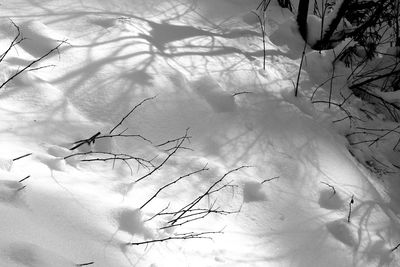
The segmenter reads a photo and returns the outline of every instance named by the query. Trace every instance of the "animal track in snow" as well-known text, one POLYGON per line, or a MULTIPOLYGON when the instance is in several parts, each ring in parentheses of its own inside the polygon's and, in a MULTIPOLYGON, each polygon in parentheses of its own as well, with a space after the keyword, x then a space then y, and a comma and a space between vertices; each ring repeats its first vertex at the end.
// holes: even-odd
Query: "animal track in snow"
POLYGON ((232 112, 236 110, 236 105, 235 101, 234 96, 226 91, 220 86, 216 80, 211 77, 207 76, 203 76, 203 77, 196 81, 192 85, 194 89, 197 94, 204 98, 214 111, 218 113, 227 112, 232 112))
POLYGON ((138 235, 143 236, 145 239, 154 237, 153 236, 153 235, 148 228, 145 227, 142 219, 142 215, 140 210, 138 209, 134 209, 124 208, 119 211, 114 218, 118 225, 118 230, 128 233, 133 236, 138 235))

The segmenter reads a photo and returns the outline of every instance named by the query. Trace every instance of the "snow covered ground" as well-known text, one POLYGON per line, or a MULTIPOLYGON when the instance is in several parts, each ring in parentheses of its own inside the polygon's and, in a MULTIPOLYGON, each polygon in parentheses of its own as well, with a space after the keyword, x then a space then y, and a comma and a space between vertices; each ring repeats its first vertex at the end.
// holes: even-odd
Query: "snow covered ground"
MULTIPOLYGON (((354 158, 345 137, 348 122, 331 124, 344 115, 337 110, 311 104, 310 97, 316 86, 330 76, 329 53, 309 53, 301 79, 299 97, 295 98, 293 84, 297 77, 303 43, 287 10, 283 10, 273 1, 268 12, 266 54, 266 70, 262 69, 263 53, 257 18, 249 12, 257 7, 259 0, 109 0, 67 1, 5 0, 1 2, 0 45, 2 53, 17 34, 16 24, 25 39, 10 51, 0 64, 0 83, 65 40, 59 50, 49 55, 0 89, 0 266, 54 267, 91 266, 107 267, 146 266, 399 266, 398 250, 391 251, 400 241, 400 185, 398 172, 379 178, 354 158), (221 177, 226 187, 203 199, 196 208, 216 207, 231 214, 216 213, 180 226, 164 228, 171 216, 156 216, 160 211, 177 210, 203 194, 221 177), (68 155, 89 150, 125 154, 150 160, 160 168, 153 172, 132 162, 116 161, 78 161, 88 158, 68 155), (119 137, 98 139, 94 144, 82 146, 71 152, 74 142, 89 138, 98 132, 105 136, 114 126, 118 126, 116 133, 137 134, 143 137, 119 137), (171 240, 138 245, 133 243, 192 235, 215 232, 197 238, 171 240), (163 146, 156 146, 183 136, 183 147, 173 154, 175 141, 163 146), (185 175, 189 175, 159 193, 150 203, 141 208, 159 189, 185 175), (131 110, 145 99, 147 100, 118 125, 131 110), (150 172, 145 179, 134 182, 150 172), (191 140, 185 139, 186 130, 191 140)), ((329 94, 323 88, 317 92, 320 97, 329 94)))

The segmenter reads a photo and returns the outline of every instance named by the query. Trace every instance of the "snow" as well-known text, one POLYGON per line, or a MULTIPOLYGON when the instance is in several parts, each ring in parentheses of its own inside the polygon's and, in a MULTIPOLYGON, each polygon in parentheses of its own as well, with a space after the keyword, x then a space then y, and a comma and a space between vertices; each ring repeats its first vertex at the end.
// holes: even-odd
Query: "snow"
MULTIPOLYGON (((26 40, 11 50, 0 64, 1 81, 67 39, 59 51, 48 56, 0 89, 0 213, 0 266, 100 266, 396 266, 400 263, 397 251, 391 251, 400 241, 399 197, 400 184, 397 173, 379 176, 360 163, 375 158, 388 164, 398 164, 398 153, 392 150, 396 135, 388 135, 390 142, 371 148, 367 145, 351 146, 344 136, 350 131, 348 121, 332 124, 344 115, 338 107, 329 108, 323 103, 313 105, 309 100, 316 87, 332 75, 332 60, 337 51, 329 50, 320 53, 308 50, 301 74, 299 96, 294 98, 293 90, 304 45, 291 14, 272 2, 268 12, 266 69, 262 70, 263 53, 258 24, 249 11, 257 7, 259 1, 208 0, 200 1, 121 0, 47 1, 14 0, 2 2, 1 45, 6 48, 17 32, 8 19, 17 24, 26 40), (165 228, 174 218, 173 214, 154 215, 181 209, 202 195, 222 177, 222 189, 201 199, 193 208, 200 211, 211 207, 228 213, 212 213, 198 220, 165 228), (151 160, 155 166, 167 161, 153 172, 133 160, 82 161, 102 156, 88 152, 109 152, 151 160), (107 135, 121 121, 114 134, 133 135, 137 137, 105 137, 71 150, 77 141, 87 139, 99 132, 101 137, 107 135), (176 143, 175 139, 184 135, 188 133, 182 148, 168 158, 176 143), (202 238, 181 239, 182 234, 217 232, 202 238), (131 243, 170 238, 174 240, 137 245, 131 243), (351 220, 347 222, 350 201, 354 195, 351 220), (151 97, 126 117, 133 107, 151 97), (155 198, 142 208, 140 207, 156 194, 155 198), (12 160, 29 153, 33 154, 17 160, 12 160), (172 182, 190 173, 185 179, 172 182), (150 173, 146 179, 136 181, 150 173)), ((317 100, 329 95, 329 86, 323 86, 314 93, 317 100)), ((348 72, 343 63, 335 65, 335 74, 339 76, 348 72)), ((342 77, 333 83, 347 93, 342 77)), ((383 92, 381 96, 395 101, 399 96, 383 92)), ((337 91, 331 97, 338 102, 341 96, 337 91)))
POLYGON ((3 158, 1 158, 0 161, 0 167, 1 169, 6 171, 10 171, 12 166, 13 162, 11 159, 3 158))

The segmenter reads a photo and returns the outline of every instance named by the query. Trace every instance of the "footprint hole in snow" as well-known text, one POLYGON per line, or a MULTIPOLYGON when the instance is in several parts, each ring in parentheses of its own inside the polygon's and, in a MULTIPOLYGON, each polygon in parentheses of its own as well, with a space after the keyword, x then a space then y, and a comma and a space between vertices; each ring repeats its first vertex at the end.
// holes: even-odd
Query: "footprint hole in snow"
POLYGON ((358 245, 357 238, 357 229, 354 229, 354 228, 350 222, 349 224, 346 220, 342 219, 337 220, 332 222, 329 222, 326 226, 331 235, 337 240, 342 243, 350 247, 354 247, 358 245))
POLYGON ((324 189, 320 191, 320 193, 318 203, 323 208, 331 210, 338 210, 342 209, 345 205, 345 203, 338 192, 334 193, 335 192, 331 189, 324 189))
POLYGON ((199 96, 203 97, 206 101, 216 113, 232 112, 236 110, 236 103, 233 95, 223 89, 214 78, 208 76, 204 76, 193 83, 192 86, 194 90, 199 96))
POLYGON ((267 196, 266 195, 262 190, 262 185, 258 182, 247 182, 244 184, 243 193, 243 199, 245 203, 252 202, 259 202, 268 200, 267 196))
POLYGON ((146 239, 154 238, 152 233, 144 224, 141 211, 138 209, 131 209, 125 208, 118 211, 115 215, 115 221, 117 222, 118 226, 118 230, 128 233, 133 236, 139 235, 146 239))

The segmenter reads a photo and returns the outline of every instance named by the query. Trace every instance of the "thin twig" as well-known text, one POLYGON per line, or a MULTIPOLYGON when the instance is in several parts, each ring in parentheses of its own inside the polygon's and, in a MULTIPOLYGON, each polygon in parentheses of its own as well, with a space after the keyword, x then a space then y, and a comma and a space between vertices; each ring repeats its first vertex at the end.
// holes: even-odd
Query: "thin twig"
POLYGON ((132 109, 131 110, 127 115, 123 117, 121 121, 110 130, 109 134, 111 135, 115 129, 119 127, 123 122, 126 118, 127 118, 139 107, 144 103, 147 101, 154 99, 157 96, 152 96, 154 97, 150 97, 143 100, 132 109))
POLYGON ((12 159, 12 161, 16 161, 29 156, 33 154, 32 153, 28 153, 28 154, 23 155, 16 158, 12 159))
POLYGON ((212 238, 207 235, 214 234, 220 234, 223 232, 221 231, 216 231, 212 232, 208 232, 194 233, 190 233, 178 234, 174 236, 170 236, 165 238, 155 239, 139 242, 132 242, 125 244, 128 245, 142 245, 159 242, 163 242, 173 240, 178 240, 197 239, 210 239, 212 238))
POLYGON ((96 262, 87 262, 89 263, 87 263, 77 264, 75 265, 79 267, 92 265, 96 262))
POLYGON ((390 250, 393 252, 399 248, 400 247, 400 243, 398 244, 393 248, 390 250))
POLYGON ((136 183, 150 176, 157 171, 162 168, 167 161, 180 149, 182 145, 188 138, 188 135, 189 127, 186 131, 185 135, 181 138, 180 139, 175 147, 174 147, 172 152, 170 152, 164 160, 151 171, 134 181, 136 183))
POLYGON ((160 211, 155 214, 151 217, 143 221, 146 222, 151 221, 153 219, 158 216, 162 215, 164 211, 165 211, 169 208, 170 204, 171 203, 167 203, 169 204, 160 211))
POLYGON ((261 184, 265 184, 263 183, 271 181, 273 180, 281 178, 279 177, 281 176, 277 176, 275 177, 271 177, 273 178, 266 179, 261 182, 261 184))
POLYGON ((235 97, 239 95, 246 94, 250 94, 254 92, 246 91, 242 91, 240 92, 234 93, 233 96, 235 97))
POLYGON ((29 175, 24 178, 18 181, 20 183, 21 183, 31 177, 31 175, 29 175))
POLYGON ((326 185, 332 189, 333 191, 332 197, 333 196, 336 194, 336 191, 335 187, 327 183, 322 181, 321 183, 326 185))
POLYGON ((354 196, 353 194, 349 203, 349 211, 348 215, 347 222, 350 223, 350 221, 352 210, 352 206, 354 203, 354 196))
POLYGON ((396 132, 394 131, 400 128, 400 125, 398 126, 394 129, 390 131, 389 131, 383 135, 375 139, 369 146, 371 146, 377 142, 381 139, 393 132, 396 132))
POLYGON ((178 182, 183 179, 198 173, 209 170, 207 167, 207 165, 204 166, 204 167, 200 169, 189 173, 182 176, 181 176, 173 181, 159 188, 157 192, 142 205, 139 209, 141 209, 143 208, 154 199, 155 199, 160 192, 166 188, 178 182))
POLYGON ((300 78, 302 67, 305 55, 306 48, 307 46, 307 42, 305 42, 300 63, 299 70, 296 83, 295 90, 295 96, 296 98, 298 94, 298 90, 300 78))
POLYGON ((171 219, 170 225, 172 226, 176 224, 184 215, 192 209, 205 197, 210 195, 211 194, 221 190, 226 187, 230 185, 228 184, 224 185, 216 189, 214 188, 218 185, 230 174, 244 168, 248 168, 251 166, 243 166, 236 168, 226 173, 216 181, 201 195, 181 209, 182 212, 177 217, 172 220, 171 219))

